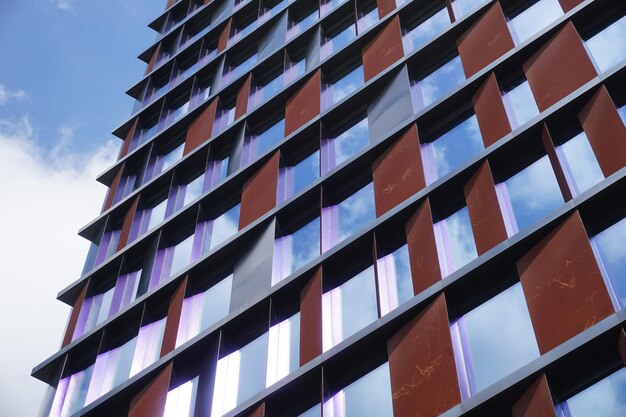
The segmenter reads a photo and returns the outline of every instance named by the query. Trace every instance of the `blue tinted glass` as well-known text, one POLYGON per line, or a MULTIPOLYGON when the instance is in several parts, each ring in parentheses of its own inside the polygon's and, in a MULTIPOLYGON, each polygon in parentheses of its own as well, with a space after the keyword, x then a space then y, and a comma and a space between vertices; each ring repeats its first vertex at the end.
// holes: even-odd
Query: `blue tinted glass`
POLYGON ((373 9, 368 12, 363 10, 360 11, 360 17, 357 22, 357 28, 360 34, 364 32, 371 27, 379 20, 379 16, 378 9, 374 5, 373 9))
POLYGON ((445 221, 446 223, 450 247, 445 249, 450 249, 455 266, 454 270, 458 269, 465 265, 477 257, 477 253, 468 209, 465 207, 448 217, 445 221))
POLYGON ((446 7, 442 4, 442 8, 437 12, 426 20, 407 32, 403 39, 407 52, 418 48, 427 43, 438 35, 446 28, 451 25, 449 14, 446 7))
POLYGON ((210 244, 209 248, 212 250, 227 239, 238 232, 240 205, 238 204, 215 219, 212 226, 212 230, 210 234, 210 244))
POLYGON ((368 123, 367 119, 363 119, 358 123, 332 140, 332 141, 329 145, 333 147, 334 155, 334 159, 329 166, 330 168, 340 165, 364 148, 369 145, 368 128, 368 123))
POLYGON ((350 43, 356 36, 355 24, 352 24, 340 32, 334 35, 323 44, 320 53, 322 59, 328 57, 334 52, 338 51, 346 45, 350 43))
POLYGON ((190 263, 193 240, 194 236, 192 235, 187 238, 175 246, 170 275, 172 275, 185 267, 190 263))
POLYGON ((513 27, 513 32, 517 39, 517 44, 522 43, 533 36, 561 16, 563 12, 558 0, 539 0, 515 17, 510 21, 513 27))
POLYGON ((525 81, 505 94, 505 101, 513 129, 516 128, 524 124, 540 113, 538 109, 528 82, 525 81))
POLYGON ((212 325, 229 313, 231 291, 232 287, 232 274, 204 292, 203 305, 201 321, 199 332, 209 328, 212 325))
POLYGON ((370 267, 340 286, 341 300, 341 311, 342 315, 341 320, 343 332, 342 333, 342 340, 346 339, 376 320, 378 317, 376 292, 374 271, 373 267, 370 267))
POLYGON ((557 149, 559 156, 563 155, 565 159, 564 164, 565 170, 572 189, 576 195, 580 194, 599 182, 604 179, 603 174, 593 152, 585 133, 584 131, 565 143, 557 149))
POLYGON ((470 12, 479 5, 486 2, 488 0, 452 0, 452 7, 455 15, 457 19, 467 15, 470 12))
POLYGON ((305 412, 299 415, 298 417, 321 417, 321 406, 322 405, 318 404, 313 407, 305 412))
POLYGON ((364 78, 363 67, 359 66, 346 75, 329 86, 329 89, 331 93, 330 101, 329 105, 336 103, 356 90, 364 83, 364 78))
POLYGON ((598 250, 603 268, 610 280, 612 288, 619 301, 621 309, 626 306, 626 219, 621 220, 597 235, 593 239, 598 250))
POLYGON ((505 182, 517 225, 517 230, 522 230, 533 223, 559 207, 563 204, 563 198, 555 176, 547 156, 545 156, 509 179, 505 182))
POLYGON ((626 42, 623 41, 626 39, 626 16, 625 16, 588 40, 586 45, 592 56, 599 70, 603 72, 620 62, 626 58, 626 42))
POLYGON ((571 398, 565 403, 563 408, 568 409, 569 413, 568 417, 616 417, 626 415, 626 368, 623 368, 600 381, 571 398))
POLYGON ((150 230, 160 223, 164 220, 167 204, 167 198, 160 203, 151 209, 149 216, 149 222, 147 230, 150 230))
POLYGON ((402 304, 413 297, 413 285, 410 267, 410 262, 408 250, 408 246, 404 245, 393 253, 395 269, 399 304, 402 304))
POLYGON ((162 172, 166 170, 176 162, 182 158, 184 147, 183 143, 165 155, 164 156, 160 156, 161 160, 161 168, 158 172, 162 172))
POLYGON ((426 107, 440 99, 448 93, 452 91, 464 81, 465 77, 459 56, 453 59, 424 78, 417 83, 417 88, 419 93, 421 103, 421 107, 426 107))
POLYGON ((472 394, 478 392, 525 365, 539 356, 539 352, 521 284, 518 283, 463 316, 459 321, 461 332, 465 334, 468 345, 464 345, 465 360, 467 365, 474 373, 469 377, 473 379, 473 387, 472 394))
POLYGON ((291 271, 295 271, 309 262, 309 261, 320 255, 320 219, 316 218, 292 234, 292 264, 291 271))
POLYGON ((183 205, 185 206, 196 199, 202 194, 204 179, 204 173, 198 177, 185 186, 184 194, 184 198, 183 205))
POLYGON ((438 138, 430 144, 436 172, 435 178, 441 177, 457 168, 484 149, 484 145, 482 141, 476 116, 473 115, 438 138))
POLYGON ((618 109, 618 111, 623 122, 626 124, 626 106, 622 106, 622 107, 618 109))
POLYGON ((266 360, 268 353, 268 334, 267 332, 244 347, 240 351, 240 367, 239 384, 237 396, 237 404, 240 404, 254 395, 260 392, 265 388, 266 376, 266 360))
POLYGON ((294 195, 319 178, 320 168, 319 162, 320 155, 319 151, 317 151, 293 167, 294 173, 294 195))
POLYGON ((269 149, 274 145, 280 142, 284 137, 284 119, 281 120, 269 128, 259 135, 258 141, 258 151, 257 156, 263 153, 269 149))
POLYGON ((374 203, 373 185, 370 183, 338 204, 338 243, 355 233, 364 228, 376 218, 374 203))
POLYGON ((393 417, 392 395, 388 363, 385 363, 353 383, 343 389, 345 396, 345 417, 393 417))

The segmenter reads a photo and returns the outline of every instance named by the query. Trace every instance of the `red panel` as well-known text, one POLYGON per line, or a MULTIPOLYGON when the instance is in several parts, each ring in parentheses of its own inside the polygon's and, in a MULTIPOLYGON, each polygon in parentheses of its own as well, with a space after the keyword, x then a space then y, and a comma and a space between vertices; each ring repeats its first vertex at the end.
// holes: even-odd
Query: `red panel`
POLYGON ((285 135, 287 136, 320 114, 321 77, 319 68, 311 77, 287 102, 285 113, 285 135))
POLYGON ((543 111, 559 101, 595 77, 597 73, 590 59, 574 26, 571 22, 567 22, 562 29, 523 64, 524 71, 540 111, 543 111))
POLYGON ((444 1, 448 12, 449 18, 452 23, 454 23, 456 19, 454 15, 454 12, 452 7, 451 0, 446 0, 444 1))
POLYGON ((211 137, 217 106, 217 99, 214 99, 189 126, 187 131, 184 148, 184 155, 186 155, 195 149, 211 137))
POLYGON ((125 138, 122 147, 119 158, 120 159, 127 155, 130 146, 135 133, 138 122, 138 118, 135 118, 135 119, 132 124, 130 129, 125 138))
POLYGON ((128 417, 163 417, 167 395, 169 388, 173 365, 174 364, 170 363, 161 371, 157 377, 152 380, 149 384, 134 397, 131 401, 128 417))
POLYGON ((388 14, 394 11, 396 7, 396 3, 395 0, 377 0, 377 5, 379 17, 381 19, 385 17, 388 14))
POLYGON ((432 218, 431 207, 428 199, 425 199, 418 210, 409 220, 405 226, 413 285, 415 295, 441 280, 441 274, 435 240, 432 218))
POLYGON ((109 209, 113 205, 113 201, 119 185, 125 165, 125 163, 122 163, 114 177, 110 187, 109 188, 103 209, 103 212, 109 209))
POLYGON ((129 208, 125 216, 118 244, 117 251, 121 250, 128 243, 128 239, 139 201, 139 196, 136 196, 132 204, 129 208))
POLYGON ((394 417, 437 416, 460 403, 461 399, 453 351, 446 305, 445 296, 442 294, 422 312, 405 326, 388 341, 389 366, 391 380, 394 417))
POLYGON ((543 373, 522 396, 518 400, 512 407, 512 413, 513 417, 556 417, 555 410, 547 379, 543 373))
POLYGON ((489 163, 487 159, 464 187, 464 192, 478 255, 481 255, 508 238, 501 210, 499 204, 489 163))
POLYGON ((362 54, 364 77, 366 82, 374 77, 400 59, 404 56, 399 18, 396 14, 385 26, 362 50, 362 54))
POLYGON ((79 315, 89 286, 90 281, 89 278, 83 286, 74 303, 68 322, 63 340, 61 346, 62 348, 70 344, 74 333, 79 315))
POLYGON ((623 362, 626 367, 626 333, 624 329, 620 329, 619 336, 618 345, 618 349, 623 362))
POLYGON ((571 10, 583 2, 585 0, 559 0, 559 2, 565 13, 569 12, 571 10))
POLYGON ((510 123, 502 99, 502 95, 494 73, 491 73, 472 99, 481 134, 485 147, 488 147, 512 131, 510 123))
POLYGON ((300 300, 300 367, 322 354, 322 267, 320 266, 304 288, 301 293, 300 300))
POLYGON ((498 58, 514 48, 514 43, 507 25, 506 19, 499 2, 495 2, 457 41, 458 49, 466 77, 468 78, 480 71, 498 58))
POLYGON ((160 50, 161 44, 159 43, 156 48, 149 62, 146 70, 146 74, 149 74, 153 70, 160 50))
POLYGON ((233 20, 229 19, 222 31, 218 40, 218 44, 217 53, 220 53, 226 49, 228 45, 228 41, 230 34, 230 30, 232 21, 233 20))
POLYGON ((250 415, 249 413, 249 417, 265 417, 265 403, 261 403, 250 415))
POLYGON ((237 119, 242 116, 247 112, 248 108, 248 101, 250 93, 251 85, 251 79, 252 75, 248 74, 244 83, 239 90, 237 96, 236 100, 236 104, 235 119, 237 119))
POLYGON ((266 213, 273 209, 276 205, 276 201, 280 156, 280 152, 277 151, 265 164, 262 168, 258 171, 244 184, 242 194, 240 210, 239 228, 240 230, 247 226, 266 213))
POLYGON ((588 138, 597 160, 605 177, 608 177, 626 165, 626 128, 605 86, 602 85, 586 106, 581 111, 578 116, 588 138))
POLYGON ((373 163, 372 168, 376 212, 379 217, 422 189, 426 186, 420 152, 417 126, 413 125, 373 163))
POLYGON ((575 212, 542 240, 516 263, 541 354, 547 352, 612 314, 614 310, 581 219, 579 213, 575 212))
POLYGON ((187 287, 188 277, 185 277, 171 297, 167 315, 166 323, 161 350, 160 357, 162 357, 174 350, 176 346, 176 342, 178 331, 186 289, 187 287))
POLYGON ((544 122, 542 129, 542 141, 556 178, 563 197, 565 202, 572 199, 572 195, 564 173, 559 161, 552 139, 546 124, 544 122))

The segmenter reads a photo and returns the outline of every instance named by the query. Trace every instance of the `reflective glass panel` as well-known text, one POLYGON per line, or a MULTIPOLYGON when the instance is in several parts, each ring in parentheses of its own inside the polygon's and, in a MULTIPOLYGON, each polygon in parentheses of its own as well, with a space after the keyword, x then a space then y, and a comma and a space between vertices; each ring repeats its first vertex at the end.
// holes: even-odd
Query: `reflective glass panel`
POLYGON ((623 368, 612 374, 572 397, 561 405, 564 413, 564 417, 616 417, 626 415, 626 381, 626 368, 623 368))
POLYGON ((334 138, 327 139, 322 141, 322 174, 325 174, 349 159, 369 144, 369 134, 367 117, 334 138))
POLYGON ((428 75, 415 83, 412 89, 412 94, 414 102, 415 111, 425 108, 439 100, 462 84, 465 79, 465 77, 460 58, 457 56, 428 75))
POLYGON ((516 44, 521 44, 536 34, 563 15, 563 11, 558 0, 539 0, 510 20, 510 25, 513 28, 512 32, 516 40, 516 44))
POLYGON ((444 277, 456 271, 477 257, 477 253, 469 214, 467 207, 464 207, 447 218, 434 224, 434 231, 439 260, 442 276, 444 277))
POLYGON ((524 124, 539 114, 539 110, 538 109, 528 82, 525 81, 504 94, 503 99, 505 106, 512 128, 515 129, 524 124))
POLYGON ((408 246, 404 245, 390 254, 378 259, 377 264, 381 314, 384 315, 413 297, 413 285, 408 250, 408 246))
POLYGON ((582 132, 555 149, 564 169, 567 180, 571 190, 575 196, 585 191, 604 179, 604 176, 598 163, 585 133, 582 132))
POLYGON ((626 308, 626 219, 623 219, 616 223, 595 236, 592 241, 593 246, 604 276, 608 278, 610 292, 617 300, 619 308, 626 308))
POLYGON ((619 63, 626 58, 626 42, 623 41, 626 39, 626 16, 624 16, 585 42, 586 45, 599 71, 603 72, 615 65, 619 63))
POLYGON ((408 52, 417 49, 429 42, 451 25, 449 14, 447 8, 442 4, 440 9, 424 21, 418 24, 414 27, 407 30, 403 37, 403 43, 405 51, 408 52))

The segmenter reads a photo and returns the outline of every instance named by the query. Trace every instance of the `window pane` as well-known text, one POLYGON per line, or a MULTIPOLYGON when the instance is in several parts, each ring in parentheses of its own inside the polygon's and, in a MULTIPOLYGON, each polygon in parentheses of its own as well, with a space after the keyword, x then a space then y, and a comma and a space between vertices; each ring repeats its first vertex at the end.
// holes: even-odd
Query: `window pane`
POLYGON ((170 276, 186 267, 190 263, 192 247, 193 243, 193 235, 187 238, 183 241, 178 244, 174 247, 174 252, 172 260, 170 276))
POLYGON ((138 334, 136 348, 134 354, 130 375, 132 376, 138 373, 159 359, 166 322, 166 318, 165 317, 154 322, 143 325, 140 329, 138 334))
POLYGON ((198 386, 199 377, 197 377, 185 383, 176 388, 169 391, 166 398, 163 417, 189 417, 193 416, 198 386))
POLYGON ((455 15, 457 19, 467 15, 475 8, 482 3, 486 2, 486 0, 452 0, 452 7, 455 15))
POLYGON ((240 370, 239 383, 237 397, 237 404, 240 404, 254 395, 260 392, 265 388, 266 376, 266 360, 268 352, 268 334, 266 333, 261 336, 241 349, 240 352, 240 370))
POLYGON ((462 84, 465 79, 464 72, 461 63, 460 57, 458 55, 450 61, 437 69, 433 72, 417 82, 412 90, 415 103, 416 110, 424 108, 439 100, 462 84))
POLYGON ((288 375, 299 367, 300 314, 298 312, 290 318, 279 323, 271 327, 269 331, 269 340, 266 387, 270 386, 288 375))
POLYGON ((618 111, 623 122, 626 124, 626 105, 619 108, 618 111))
POLYGON ((586 41, 586 45, 598 69, 603 72, 620 62, 626 58, 626 42, 623 41, 626 39, 626 15, 602 31, 586 41))
POLYGON ((384 315, 413 297, 413 287, 408 250, 408 246, 404 245, 392 253, 377 260, 378 280, 380 299, 381 314, 384 315))
POLYGON ((363 67, 360 65, 336 81, 328 83, 325 89, 322 93, 323 110, 330 107, 355 91, 364 83, 364 78, 363 67))
POLYGON ((318 404, 313 407, 305 412, 299 415, 298 417, 321 417, 321 406, 322 405, 318 404))
POLYGON ((507 113, 513 129, 515 129, 524 124, 539 114, 539 110, 538 109, 528 82, 525 79, 525 81, 503 95, 503 99, 507 113))
POLYGON ((442 3, 442 7, 432 15, 428 17, 425 21, 421 22, 414 27, 409 27, 406 33, 403 37, 403 44, 406 52, 408 52, 416 49, 427 43, 438 35, 451 25, 449 14, 447 8, 442 3))
POLYGON ((522 43, 543 29, 564 14, 558 0, 539 0, 516 16, 510 22, 513 28, 512 32, 516 38, 516 44, 522 43))
POLYGON ((322 174, 325 174, 349 159, 363 149, 369 145, 369 135, 367 118, 365 118, 344 132, 333 138, 322 141, 322 174))
POLYGON ((213 249, 238 232, 239 215, 240 211, 240 205, 238 204, 215 219, 213 223, 213 229, 211 234, 210 247, 211 251, 213 249))
POLYGON ((320 50, 320 57, 322 60, 328 57, 345 46, 353 40, 356 36, 355 24, 351 24, 344 28, 339 31, 324 37, 322 43, 320 50))
POLYGON ((147 230, 151 230, 157 225, 161 223, 164 219, 167 205, 167 198, 150 210, 148 225, 147 230))
POLYGON ((569 412, 569 417, 616 417, 626 415, 626 399, 624 395, 626 391, 626 368, 623 368, 614 373, 569 399, 563 404, 563 408, 569 412))
POLYGON ((617 298, 620 308, 626 307, 626 219, 623 219, 595 236, 592 240, 598 256, 603 270, 603 274, 607 276, 610 282, 610 288, 617 298))
POLYGON ((477 253, 467 206, 446 218, 434 224, 434 230, 441 272, 443 277, 447 276, 465 265, 477 257, 477 253))
POLYGON ((281 120, 260 133, 253 133, 248 135, 245 139, 243 153, 241 161, 241 166, 245 166, 249 163, 281 141, 284 137, 284 119, 281 120))
POLYGON ((540 356, 521 284, 518 283, 461 317, 458 321, 452 324, 452 331, 458 372, 465 396, 473 395, 520 368, 540 356))
POLYGON ((303 266, 316 257, 320 255, 320 222, 319 217, 304 226, 290 234, 276 238, 274 245, 273 262, 272 285, 276 284, 289 275, 303 266))
POLYGON ((424 167, 428 184, 456 169, 463 164, 482 151, 484 147, 480 133, 476 116, 473 115, 433 141, 422 146, 423 151, 424 167))
POLYGON ((557 148, 557 154, 563 166, 570 188, 575 196, 585 191, 604 179, 602 172, 587 138, 586 134, 582 132, 562 145, 557 148))
POLYGON ((319 178, 320 174, 320 152, 317 151, 293 167, 293 191, 292 195, 294 195, 319 178))

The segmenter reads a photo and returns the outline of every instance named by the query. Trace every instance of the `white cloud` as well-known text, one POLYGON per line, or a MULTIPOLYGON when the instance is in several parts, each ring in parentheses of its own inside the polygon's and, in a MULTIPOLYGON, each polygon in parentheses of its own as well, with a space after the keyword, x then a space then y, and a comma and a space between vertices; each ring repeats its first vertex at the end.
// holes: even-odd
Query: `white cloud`
MULTIPOLYGON (((10 343, 0 343, 0 369, 4 370, 0 383, 3 400, 0 404, 0 415, 18 417, 36 415, 46 385, 30 377, 31 368, 58 350, 69 313, 69 308, 55 299, 57 292, 79 276, 88 248, 88 242, 75 234, 77 230, 97 215, 105 194, 105 187, 96 185, 94 178, 114 160, 117 146, 112 142, 88 154, 79 155, 71 152, 62 143, 49 153, 37 145, 32 126, 27 118, 16 120, 0 120, 0 186, 3 203, 0 207, 0 228, 2 235, 0 246, 3 262, 3 289, 0 300, 4 313, 0 315, 1 334, 10 335, 10 343)), ((61 129, 61 138, 67 142, 71 136, 71 130, 61 129)))
POLYGON ((62 11, 72 11, 73 9, 73 4, 72 0, 51 0, 52 5, 58 9, 62 11))
POLYGON ((0 84, 0 105, 4 105, 8 104, 8 102, 13 100, 22 101, 26 100, 28 98, 28 94, 23 90, 9 91, 4 84, 0 84))

